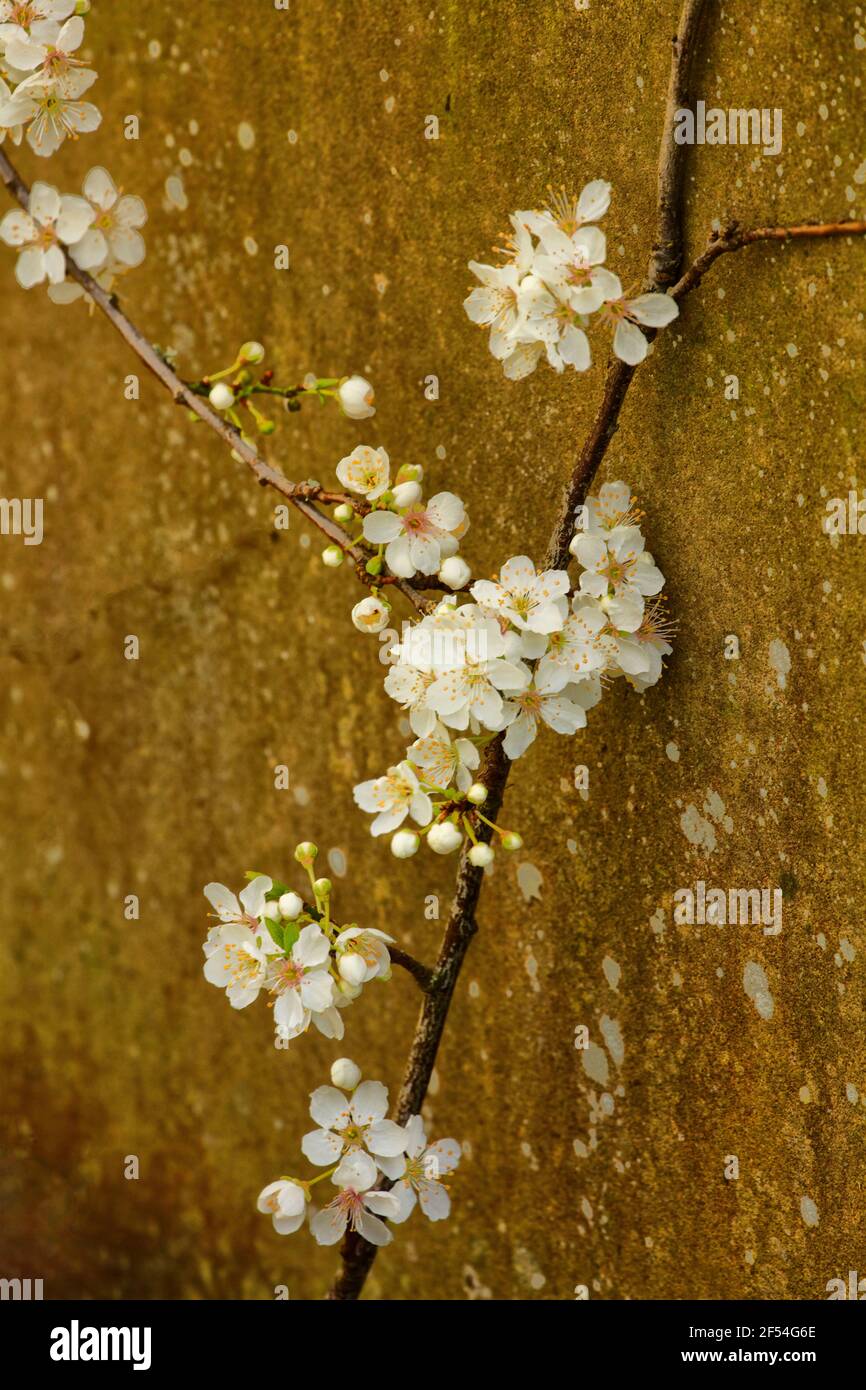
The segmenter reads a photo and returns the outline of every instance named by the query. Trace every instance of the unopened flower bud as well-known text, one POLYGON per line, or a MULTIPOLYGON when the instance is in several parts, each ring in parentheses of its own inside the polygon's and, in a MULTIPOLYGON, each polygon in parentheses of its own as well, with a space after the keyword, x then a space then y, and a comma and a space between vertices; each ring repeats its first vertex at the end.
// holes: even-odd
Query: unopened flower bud
POLYGON ((477 867, 485 867, 492 863, 496 857, 491 845, 480 843, 473 845, 469 852, 469 858, 471 863, 477 867))
POLYGON ((323 550, 321 558, 323 562, 326 566, 336 568, 343 564, 344 558, 344 554, 341 548, 337 545, 330 545, 323 550))
POLYGON ((503 848, 509 851, 515 851, 520 849, 523 845, 522 837, 516 832, 507 832, 502 839, 503 848))
POLYGON ((484 784, 479 782, 474 782, 466 794, 468 800, 474 804, 479 806, 484 804, 488 795, 488 790, 484 784))
POLYGON ((351 618, 354 625, 359 631, 374 634, 381 632, 388 624, 391 612, 390 607, 379 598, 374 596, 369 596, 355 605, 351 611, 351 618))
POLYGON ((278 921, 281 915, 278 903, 275 901, 269 901, 264 904, 263 914, 266 919, 270 921, 278 921))
POLYGON ((361 1069, 349 1058, 339 1058, 332 1065, 330 1073, 332 1084, 339 1089, 346 1091, 353 1091, 360 1082, 362 1074, 361 1069))
POLYGON ((392 490, 392 499, 397 508, 405 508, 413 505, 422 499, 422 490, 420 484, 412 480, 397 484, 392 490))
POLYGON ((367 965, 359 954, 351 952, 341 955, 338 968, 340 976, 352 986, 359 986, 364 983, 367 973, 367 965))
POLYGON ((369 574, 375 576, 381 573, 383 566, 383 562, 381 556, 375 556, 366 562, 365 567, 365 571, 369 574))
POLYGON ((224 382, 219 382, 212 387, 209 393, 209 399, 212 406, 216 409, 222 411, 229 410, 235 403, 235 395, 231 388, 224 382))
POLYGON ((262 362, 265 356, 265 348, 261 343, 253 340, 245 343, 240 349, 239 358, 240 362, 256 365, 262 362))
POLYGON ((332 892, 332 882, 327 878, 323 877, 315 880, 313 886, 317 897, 326 897, 332 892))
POLYGON ((347 524, 351 523, 355 515, 354 510, 349 503, 343 503, 336 506, 334 510, 334 519, 341 524, 347 524))
POLYGON ((279 909, 282 917, 288 920, 295 920, 300 914, 304 906, 302 898, 296 892, 286 892, 278 900, 279 909))
POLYGON ((338 389, 337 394, 340 406, 344 414, 353 419, 362 419, 367 418, 375 414, 374 401, 374 392, 370 383, 364 378, 358 375, 354 375, 343 380, 338 389))
POLYGON ((568 548, 571 555, 577 558, 578 556, 578 543, 584 533, 578 530, 572 538, 568 548))
POLYGON ((428 845, 433 851, 439 854, 448 854, 453 852, 461 845, 463 837, 461 831, 453 822, 446 821, 432 826, 427 836, 428 845))
POLYGON ((407 464, 400 467, 396 476, 396 484, 401 484, 407 482, 415 482, 419 483, 423 480, 424 471, 423 466, 418 464, 407 464))
POLYGON ((420 837, 414 832, 410 830, 400 830, 393 836, 390 845, 392 854, 399 859, 409 858, 416 853, 420 845, 420 837))
POLYGON ((312 864, 318 854, 318 848, 313 842, 303 842, 298 844, 294 852, 294 857, 296 861, 305 866, 312 864))
POLYGON ((452 589, 463 588, 469 581, 471 577, 471 569, 462 557, 455 555, 445 559, 439 569, 438 576, 442 582, 452 589))

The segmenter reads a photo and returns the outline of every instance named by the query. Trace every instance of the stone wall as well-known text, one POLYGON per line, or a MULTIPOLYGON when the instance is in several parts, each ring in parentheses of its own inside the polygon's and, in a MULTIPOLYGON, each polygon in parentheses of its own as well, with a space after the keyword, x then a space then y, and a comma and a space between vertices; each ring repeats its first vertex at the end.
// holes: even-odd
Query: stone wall
MULTIPOLYGON (((526 843, 489 881, 426 1111, 434 1129, 465 1142, 451 1221, 432 1226, 417 1216, 376 1263, 367 1293, 378 1298, 571 1298, 580 1283, 596 1298, 815 1298, 863 1257, 864 1050, 862 884, 863 539, 822 533, 825 502, 862 482, 864 247, 836 242, 751 249, 718 265, 636 379, 600 480, 624 477, 639 494, 679 631, 667 677, 644 697, 616 684, 574 742, 548 734, 513 771, 504 812, 526 843), (673 893, 697 883, 783 887, 784 931, 674 924, 673 893), (589 797, 574 790, 575 765, 590 768, 589 797), (587 1053, 573 1046, 580 1023, 595 1040, 587 1053)), ((342 1052, 396 1090, 417 1010, 415 986, 401 973, 352 1010, 342 1046, 312 1035, 276 1052, 265 1007, 234 1013, 200 975, 207 879, 237 884, 246 867, 286 874, 296 840, 309 837, 346 858, 337 887, 342 915, 387 929, 417 955, 432 959, 441 927, 423 914, 431 893, 447 908, 454 861, 394 862, 352 804, 351 787, 397 758, 403 746, 374 645, 349 626, 353 575, 327 571, 302 520, 275 534, 271 496, 147 379, 137 404, 123 398, 132 360, 105 320, 18 290, 3 250, 3 495, 45 498, 44 544, 2 537, 2 1151, 3 1273, 45 1277, 46 1297, 267 1298, 283 1283, 294 1298, 319 1297, 336 1262, 306 1236, 279 1239, 253 1206, 263 1183, 297 1167, 308 1093, 342 1052), (141 920, 123 920, 128 893, 140 895, 141 920), (290 767, 290 790, 274 791, 275 764, 290 767), (139 636, 140 661, 123 659, 126 635, 139 636), (123 1179, 129 1154, 140 1157, 140 1180, 123 1179)), ((23 150, 21 172, 72 187, 96 163, 149 204, 148 261, 122 288, 127 312, 194 377, 229 360, 244 338, 261 338, 282 375, 363 371, 377 385, 377 417, 360 425, 318 408, 283 419, 268 453, 291 477, 332 478, 337 459, 366 440, 465 498, 473 523, 463 551, 481 576, 515 553, 543 554, 562 487, 601 394, 604 354, 587 375, 507 383, 462 311, 470 257, 484 257, 512 208, 540 203, 547 185, 611 179, 610 262, 627 286, 641 278, 654 228, 655 169, 677 1, 395 0, 274 7, 95 3, 88 29, 104 126, 45 165, 23 150), (273 270, 273 246, 290 247, 291 271, 273 270), (123 118, 140 115, 141 140, 124 141, 123 118), (423 379, 439 376, 440 400, 425 400, 423 379), (429 114, 439 118, 439 141, 423 138, 429 114)), ((733 0, 713 14, 698 66, 698 91, 719 105, 783 109, 783 153, 705 146, 689 155, 688 245, 697 252, 716 219, 758 224, 865 214, 863 15, 856 5, 733 0)))

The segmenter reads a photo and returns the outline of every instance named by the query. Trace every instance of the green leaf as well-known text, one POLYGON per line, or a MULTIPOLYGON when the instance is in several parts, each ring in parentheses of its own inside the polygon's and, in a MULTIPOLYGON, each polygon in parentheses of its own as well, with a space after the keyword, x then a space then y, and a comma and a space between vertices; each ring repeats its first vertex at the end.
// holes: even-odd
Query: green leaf
POLYGON ((265 919, 265 924, 273 940, 280 949, 285 949, 284 938, 284 926, 280 923, 274 922, 269 919, 265 919))
POLYGON ((283 939, 282 944, 285 951, 288 955, 300 934, 300 927, 297 922, 286 923, 283 929, 283 939))
POLYGON ((280 882, 274 882, 272 887, 266 895, 266 901, 276 901, 284 894, 290 891, 288 886, 280 882))

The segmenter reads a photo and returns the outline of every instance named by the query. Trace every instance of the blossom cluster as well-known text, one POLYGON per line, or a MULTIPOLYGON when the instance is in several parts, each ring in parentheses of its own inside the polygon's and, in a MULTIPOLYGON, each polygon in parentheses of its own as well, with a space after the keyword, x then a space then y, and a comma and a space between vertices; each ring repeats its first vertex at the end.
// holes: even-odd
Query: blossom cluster
POLYGON ((672 651, 660 593, 665 579, 647 550, 632 492, 624 482, 607 483, 582 509, 570 549, 582 569, 574 594, 567 570, 537 571, 528 556, 512 557, 495 580, 478 580, 469 589, 470 603, 451 595, 416 623, 405 627, 402 641, 390 650, 394 661, 385 677, 385 691, 406 711, 415 739, 398 765, 353 789, 357 805, 374 816, 370 831, 374 836, 395 833, 390 846, 397 857, 408 857, 418 850, 422 834, 435 852, 448 853, 460 847, 466 834, 472 842, 468 857, 477 866, 489 865, 494 855, 488 843, 478 843, 479 822, 501 837, 504 848, 519 848, 520 836, 487 822, 481 810, 489 790, 473 778, 483 746, 500 733, 507 757, 518 759, 534 741, 542 723, 560 734, 572 735, 585 726, 587 711, 600 701, 605 681, 621 675, 640 692, 660 679, 664 657, 672 651), (409 817, 420 831, 400 828, 409 817))
POLYGON ((82 270, 92 273, 107 290, 118 276, 143 262, 146 247, 140 229, 148 219, 145 205, 138 196, 121 195, 109 173, 102 167, 91 168, 83 183, 83 195, 61 195, 56 188, 39 180, 32 185, 28 209, 11 209, 0 222, 0 240, 19 251, 15 276, 24 289, 48 282, 50 298, 58 303, 69 303, 82 296, 85 290, 73 280, 66 281, 66 255, 82 270))
POLYGON ((377 929, 337 925, 331 918, 331 881, 315 877, 313 869, 318 847, 306 841, 295 848, 295 859, 307 869, 315 904, 307 905, 298 893, 262 874, 247 874, 248 884, 237 896, 221 883, 210 883, 203 890, 217 917, 204 942, 204 976, 209 982, 225 990, 231 1006, 239 1010, 254 1002, 262 991, 272 996, 276 1035, 287 1042, 308 1030, 312 1022, 325 1037, 339 1039, 345 1035, 341 1012, 359 997, 365 985, 375 979, 390 980, 391 964, 388 946, 394 939, 377 929))
POLYGON ((431 1221, 446 1219, 450 1212, 450 1195, 442 1179, 457 1168, 462 1153, 454 1139, 444 1139, 428 1145, 422 1116, 414 1114, 403 1127, 387 1119, 388 1091, 380 1081, 362 1081, 360 1069, 349 1058, 341 1058, 331 1068, 332 1085, 318 1087, 310 1096, 310 1115, 318 1127, 303 1137, 301 1149, 310 1163, 328 1170, 310 1181, 287 1176, 267 1185, 258 1196, 258 1210, 271 1216, 278 1234, 293 1234, 309 1216, 310 1231, 319 1245, 334 1245, 349 1228, 377 1247, 389 1243, 394 1237, 381 1218, 400 1224, 407 1219, 417 1203, 431 1221), (329 1177, 338 1194, 319 1211, 311 1207, 311 1187, 329 1177), (375 1190, 384 1178, 390 1190, 375 1190))
MULTIPOLYGON (((19 145, 25 133, 35 153, 44 157, 54 154, 66 139, 97 128, 102 120, 96 107, 80 98, 98 76, 76 56, 84 39, 83 13, 89 11, 89 0, 0 0, 0 144, 8 136, 19 145)), ((122 194, 105 168, 95 166, 86 176, 81 194, 64 195, 47 182, 35 181, 26 208, 12 210, 0 221, 0 240, 19 251, 15 276, 23 289, 48 282, 49 297, 56 303, 71 303, 86 293, 74 279, 66 280, 67 256, 80 270, 90 272, 108 292, 118 277, 142 263, 146 254, 141 230, 148 218, 141 198, 122 194)))
MULTIPOLYGON (((375 414, 373 387, 365 378, 355 375, 339 378, 320 378, 309 372, 299 386, 283 387, 276 384, 274 368, 257 372, 267 354, 264 345, 252 339, 242 345, 231 364, 188 384, 194 394, 207 397, 214 410, 224 415, 239 431, 243 440, 250 445, 255 441, 249 425, 260 435, 271 435, 276 429, 276 422, 262 413, 254 404, 253 396, 280 398, 288 411, 299 411, 304 398, 317 398, 323 405, 328 398, 334 398, 345 416, 352 419, 368 418, 375 414)), ((190 416, 194 423, 199 423, 199 417, 191 410, 190 416)))
POLYGON ((645 358, 649 344, 639 325, 659 330, 678 316, 678 304, 666 294, 648 293, 626 296, 618 276, 604 266, 607 250, 605 233, 596 225, 608 211, 612 188, 606 181, 596 180, 586 185, 576 200, 558 192, 543 211, 518 211, 510 216, 512 230, 503 247, 504 263, 498 266, 471 261, 469 267, 482 284, 471 291, 463 305, 470 320, 489 329, 489 349, 509 379, 521 379, 532 372, 544 354, 555 371, 562 372, 567 364, 582 373, 591 366, 591 350, 586 330, 594 314, 613 334, 613 351, 622 361, 635 366, 645 358))
MULTIPOLYGON (((470 577, 470 569, 458 554, 460 542, 470 524, 463 501, 451 492, 439 492, 424 501, 422 485, 424 473, 422 465, 405 465, 399 468, 392 483, 390 457, 384 448, 360 444, 337 464, 336 475, 346 491, 363 499, 360 530, 356 540, 374 552, 366 565, 367 573, 376 576, 386 570, 398 578, 411 579, 418 575, 438 577, 442 584, 455 589, 463 587, 470 577)), ((362 601, 353 611, 353 621, 360 630, 376 632, 386 627, 390 609, 383 599, 362 601)), ((335 509, 335 519, 346 524, 357 519, 355 506, 345 502, 335 509)), ((325 563, 340 563, 343 558, 338 546, 329 548, 338 552, 339 558, 324 552, 325 563)))
POLYGON ((95 105, 81 99, 97 79, 97 73, 76 56, 83 42, 85 26, 81 15, 89 10, 89 0, 0 0, 0 142, 8 132, 15 143, 20 145, 24 132, 34 153, 45 158, 55 153, 65 140, 99 128, 102 116, 95 105))

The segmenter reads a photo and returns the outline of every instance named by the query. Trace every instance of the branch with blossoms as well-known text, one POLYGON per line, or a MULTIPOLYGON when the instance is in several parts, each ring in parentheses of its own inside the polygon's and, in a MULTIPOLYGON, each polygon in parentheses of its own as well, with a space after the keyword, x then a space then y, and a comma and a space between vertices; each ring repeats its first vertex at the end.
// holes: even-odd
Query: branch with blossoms
MULTIPOLYGON (((413 959, 379 929, 336 920, 331 882, 315 875, 316 846, 303 841, 294 856, 309 878, 310 900, 288 885, 256 872, 238 895, 216 883, 204 889, 215 916, 204 945, 204 978, 223 989, 236 1009, 268 996, 281 1046, 314 1028, 331 1040, 344 1037, 344 1011, 397 963, 414 977, 424 998, 392 1119, 386 1089, 341 1057, 310 1101, 317 1128, 301 1140, 304 1157, 325 1171, 312 1179, 285 1175, 262 1190, 258 1204, 284 1235, 306 1224, 321 1245, 344 1241, 331 1299, 358 1298, 377 1250, 416 1204, 433 1221, 448 1215, 451 1200, 445 1182, 461 1156, 454 1139, 428 1145, 420 1113, 466 952, 477 929, 476 912, 485 870, 495 857, 494 838, 507 851, 523 844, 519 833, 498 823, 511 764, 528 750, 543 727, 574 737, 610 681, 621 676, 640 694, 661 678, 673 630, 662 599, 663 576, 646 548, 635 499, 624 482, 609 483, 589 496, 636 369, 648 358, 650 346, 719 257, 757 242, 866 234, 866 223, 853 221, 746 229, 730 224, 683 273, 681 198, 686 149, 674 141, 674 113, 685 101, 705 0, 684 0, 673 56, 658 175, 658 232, 644 285, 628 290, 605 265, 610 184, 595 178, 575 199, 560 191, 542 208, 514 212, 498 265, 469 262, 479 283, 464 303, 469 318, 489 331, 489 349, 510 381, 524 377, 544 359, 556 372, 588 370, 598 329, 611 333, 612 356, 600 405, 566 488, 542 566, 515 555, 494 576, 475 580, 460 550, 470 522, 462 499, 446 491, 424 500, 420 467, 393 467, 386 449, 360 445, 335 465, 335 485, 292 481, 259 450, 278 428, 271 409, 294 413, 306 402, 335 403, 352 420, 374 415, 373 388, 358 375, 279 379, 259 341, 245 341, 232 362, 188 382, 121 309, 115 288, 144 259, 146 210, 140 198, 122 193, 102 166, 91 169, 80 193, 66 194, 40 180, 29 189, 0 147, 0 176, 19 206, 0 221, 0 239, 17 251, 16 278, 26 290, 47 283, 51 300, 94 304, 193 422, 206 424, 263 486, 273 488, 325 536, 324 565, 351 564, 368 593, 351 610, 354 627, 389 642, 385 691, 407 714, 415 739, 389 771, 354 787, 355 800, 398 859, 414 856, 423 841, 439 855, 461 851, 454 902, 436 961, 429 967, 413 959), (393 597, 398 592, 419 616, 392 641, 393 597), (316 1211, 313 1188, 328 1179, 337 1193, 316 1211)), ((89 0, 0 0, 0 135, 44 158, 100 124, 99 110, 82 98, 97 78, 78 58, 89 0)))

